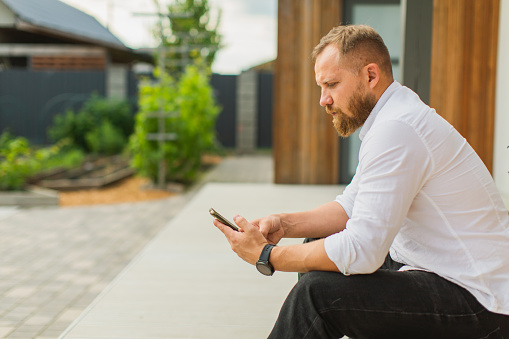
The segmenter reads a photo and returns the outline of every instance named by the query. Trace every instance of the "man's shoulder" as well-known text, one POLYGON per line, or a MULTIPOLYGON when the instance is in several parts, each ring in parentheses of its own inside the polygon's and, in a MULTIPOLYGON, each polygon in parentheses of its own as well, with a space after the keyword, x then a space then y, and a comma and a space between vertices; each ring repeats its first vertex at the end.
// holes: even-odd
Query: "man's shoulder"
POLYGON ((439 116, 436 111, 423 102, 415 92, 404 86, 400 86, 396 92, 391 96, 387 102, 381 109, 373 125, 386 125, 390 121, 401 123, 406 125, 420 133, 424 130, 429 129, 434 129, 442 127, 449 128, 450 124, 439 116))

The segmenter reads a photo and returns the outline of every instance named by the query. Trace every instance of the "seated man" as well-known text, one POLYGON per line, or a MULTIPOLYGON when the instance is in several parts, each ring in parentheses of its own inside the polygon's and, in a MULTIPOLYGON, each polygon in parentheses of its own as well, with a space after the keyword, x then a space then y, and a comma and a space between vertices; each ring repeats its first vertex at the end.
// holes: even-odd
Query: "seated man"
POLYGON ((316 81, 321 90, 320 103, 331 117, 340 136, 347 137, 360 127, 361 146, 357 171, 351 183, 336 200, 305 212, 272 215, 249 222, 239 216, 233 218, 242 231, 237 233, 216 220, 214 224, 224 233, 236 253, 247 262, 256 265, 263 274, 271 275, 275 270, 305 273, 288 296, 269 338, 339 338, 345 335, 358 338, 509 338, 509 217, 488 170, 464 138, 446 121, 432 109, 423 103, 415 93, 393 80, 389 53, 381 37, 369 26, 339 26, 331 30, 313 50, 316 81), (275 246, 282 237, 322 238, 316 241, 290 246, 275 246))

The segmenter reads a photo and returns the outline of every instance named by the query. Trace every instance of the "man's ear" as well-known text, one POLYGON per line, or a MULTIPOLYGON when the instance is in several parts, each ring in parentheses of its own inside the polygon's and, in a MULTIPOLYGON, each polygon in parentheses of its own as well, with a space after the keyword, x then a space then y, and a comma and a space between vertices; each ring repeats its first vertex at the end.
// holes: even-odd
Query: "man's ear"
POLYGON ((365 68, 367 74, 369 85, 373 90, 380 80, 380 70, 377 64, 375 63, 371 63, 365 66, 365 68))

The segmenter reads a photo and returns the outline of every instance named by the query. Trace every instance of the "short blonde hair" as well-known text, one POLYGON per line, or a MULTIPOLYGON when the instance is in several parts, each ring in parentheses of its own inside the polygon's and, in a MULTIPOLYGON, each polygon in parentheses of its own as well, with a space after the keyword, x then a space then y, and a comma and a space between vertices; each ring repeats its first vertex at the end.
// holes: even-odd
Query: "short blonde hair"
POLYGON ((341 57, 345 57, 347 65, 352 72, 358 73, 362 67, 368 64, 373 63, 377 64, 381 71, 392 78, 392 66, 390 56, 388 49, 380 35, 371 27, 366 25, 343 25, 332 28, 328 34, 321 38, 320 42, 314 49, 312 53, 313 63, 328 45, 332 45, 337 48, 341 57))

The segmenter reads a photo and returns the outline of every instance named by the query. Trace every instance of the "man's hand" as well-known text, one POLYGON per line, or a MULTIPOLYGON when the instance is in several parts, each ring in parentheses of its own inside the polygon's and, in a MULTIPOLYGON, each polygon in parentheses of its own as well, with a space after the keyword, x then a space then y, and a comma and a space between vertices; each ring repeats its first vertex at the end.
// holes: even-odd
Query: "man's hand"
MULTIPOLYGON (((268 239, 279 241, 284 232, 283 226, 279 217, 274 216, 258 219, 250 223, 241 216, 234 216, 234 222, 242 229, 238 232, 233 230, 216 219, 213 222, 215 226, 221 230, 226 237, 233 250, 240 258, 249 263, 255 265, 259 258, 264 246, 268 243, 268 239), (267 238, 262 232, 262 229, 268 232, 267 238)), ((338 271, 337 267, 329 258, 324 247, 324 238, 310 243, 276 247, 272 250, 270 260, 271 263, 277 271, 300 272, 307 272, 313 270, 334 271, 338 271)))
POLYGON ((266 217, 256 219, 251 222, 255 226, 257 226, 262 234, 270 244, 276 245, 284 236, 284 230, 282 224, 281 218, 277 215, 271 215, 266 217))
POLYGON ((250 264, 255 265, 264 247, 268 242, 258 227, 250 223, 244 218, 238 215, 233 218, 235 223, 241 228, 241 232, 233 231, 230 227, 226 226, 216 219, 213 220, 214 225, 221 230, 226 237, 231 246, 232 250, 242 259, 250 264))

